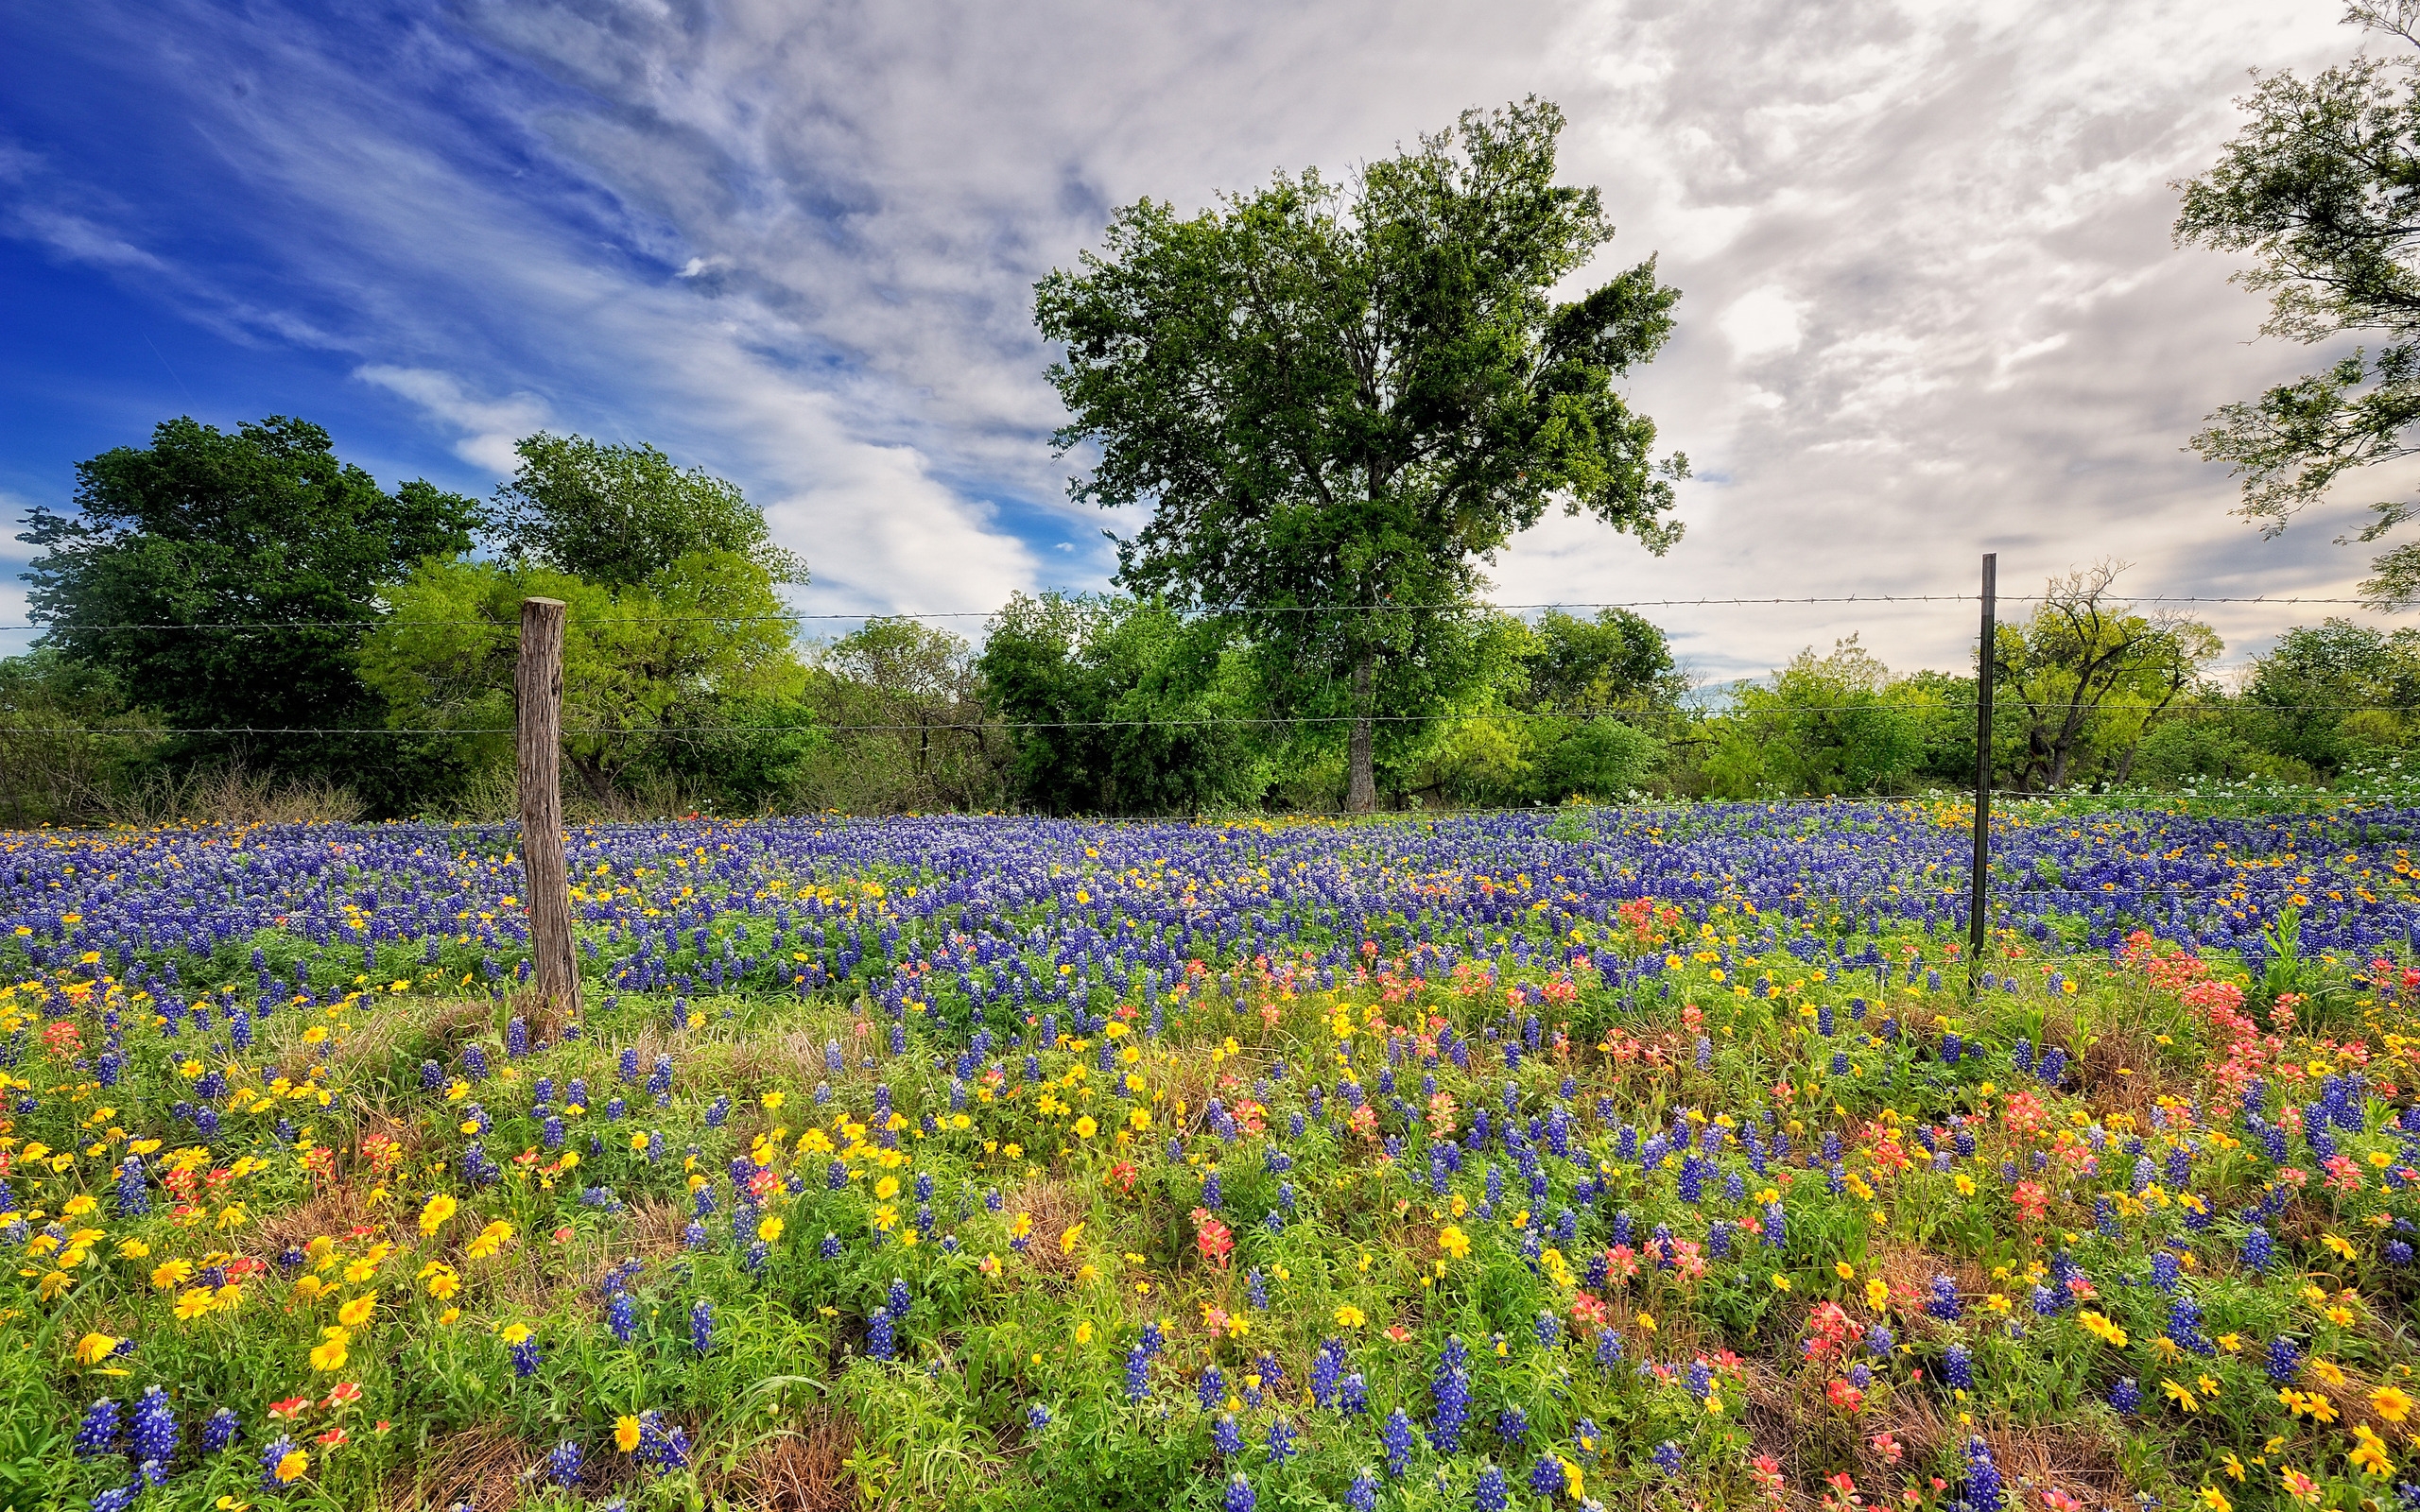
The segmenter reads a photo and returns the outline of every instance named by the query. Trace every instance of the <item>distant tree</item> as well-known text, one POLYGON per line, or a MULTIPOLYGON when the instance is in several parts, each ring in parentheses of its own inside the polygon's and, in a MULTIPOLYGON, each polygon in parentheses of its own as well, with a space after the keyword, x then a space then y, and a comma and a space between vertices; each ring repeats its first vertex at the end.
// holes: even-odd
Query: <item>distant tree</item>
POLYGON ((1215 627, 1189 626, 1167 608, 1116 595, 1016 594, 994 619, 976 664, 990 710, 1004 723, 1015 755, 1014 778, 1023 801, 1045 812, 1099 814, 1188 813, 1251 802, 1264 784, 1253 759, 1254 741, 1238 720, 1252 708, 1248 679, 1222 655, 1215 627))
POLYGON ((1515 701, 1525 709, 1581 715, 1674 710, 1689 690, 1688 679, 1676 664, 1665 632, 1644 617, 1625 609, 1608 608, 1588 620, 1550 609, 1533 625, 1534 645, 1523 659, 1526 686, 1515 701))
POLYGON ((28 572, 33 617, 45 626, 44 643, 71 660, 109 670, 123 696, 188 732, 170 754, 176 759, 233 759, 268 771, 330 776, 359 785, 374 804, 392 808, 411 784, 417 752, 384 736, 343 733, 212 734, 225 729, 350 730, 381 726, 384 714, 354 668, 360 636, 380 618, 379 593, 425 558, 467 550, 479 511, 474 502, 416 480, 389 492, 362 469, 339 461, 325 430, 298 419, 272 417, 225 433, 184 417, 157 425, 147 449, 117 448, 77 465, 76 514, 34 508, 22 538, 40 552, 28 572), (260 622, 302 622, 236 632, 201 627, 260 622))
POLYGON ((707 551, 744 557, 778 583, 804 584, 808 575, 802 559, 772 543, 763 512, 746 500, 739 486, 698 468, 683 471, 654 446, 602 443, 587 438, 537 433, 515 443, 521 463, 514 476, 496 490, 495 527, 505 553, 610 588, 636 587, 682 558, 707 551))
POLYGON ((2339 617, 2318 625, 2290 628, 2268 653, 2256 660, 2244 692, 2243 722, 2265 750, 2301 762, 2321 775, 2332 774, 2367 753, 2409 746, 2420 710, 2420 630, 2406 627, 2390 634, 2339 617))
MULTIPOLYGON (((2263 77, 2243 104, 2251 117, 2212 169, 2184 185, 2177 241, 2251 254, 2256 263, 2236 279, 2272 298, 2264 334, 2316 344, 2366 334, 2381 343, 2374 350, 2357 349, 2323 370, 2220 409, 2192 443, 2206 458, 2228 463, 2242 479, 2241 512, 2273 537, 2347 472, 2420 452, 2420 200, 2411 190, 2420 180, 2420 60, 2361 58, 2306 80, 2285 71, 2263 77)), ((2363 592, 2384 609, 2420 602, 2420 544, 2404 543, 2376 558, 2363 592)), ((2345 19, 2412 41, 2420 9, 2408 0, 2356 0, 2345 19)), ((2357 539, 2376 541, 2420 512, 2420 501, 2405 498, 2373 504, 2374 519, 2357 539)))
POLYGON ((634 586, 612 587, 539 565, 433 558, 387 595, 392 611, 368 638, 361 664, 397 728, 423 730, 458 782, 510 762, 513 718, 512 684, 521 601, 531 595, 566 602, 562 757, 592 806, 609 813, 624 807, 635 782, 681 775, 713 787, 735 808, 757 808, 787 790, 817 744, 793 641, 795 629, 765 568, 734 552, 698 551, 683 556, 634 586))
POLYGON ((1493 555, 1554 504, 1591 515, 1660 552, 1678 537, 1671 480, 1685 474, 1685 459, 1653 460, 1655 426, 1616 393, 1613 381, 1661 349, 1677 296, 1645 261, 1568 303, 1552 297, 1614 234, 1596 190, 1555 183, 1556 107, 1534 99, 1491 113, 1466 112, 1455 129, 1364 168, 1348 187, 1307 169, 1189 218, 1146 199, 1115 214, 1103 250, 1037 285, 1037 325, 1064 353, 1048 374, 1072 415, 1055 440, 1098 448, 1097 466, 1071 492, 1106 507, 1149 507, 1150 523, 1119 545, 1119 583, 1138 594, 1223 620, 1259 649, 1265 690, 1275 712, 1345 719, 1347 809, 1374 808, 1383 746, 1408 751, 1431 734, 1423 718, 1453 704, 1469 680, 1439 648, 1469 644, 1459 617, 1493 555))
POLYGON ((1733 711, 1714 724, 1715 747, 1704 764, 1714 797, 1751 798, 1772 792, 1822 797, 1902 792, 1911 780, 1924 755, 1924 729, 1919 715, 1891 696, 1889 670, 1851 635, 1821 658, 1809 647, 1773 674, 1769 683, 1740 685, 1733 711))
POLYGON ((2203 672, 2224 649, 2208 627, 2168 611, 2142 613, 2116 598, 2114 583, 2124 565, 2105 562, 2049 580, 2044 597, 2026 623, 1999 625, 1995 651, 1997 695, 2022 713, 2025 745, 2016 764, 2016 784, 2026 791, 2065 787, 2096 756, 2105 763, 2101 776, 2119 784, 2128 781, 2136 745, 2163 713, 2198 686, 2203 672))
POLYGON ((962 636, 911 619, 879 616, 821 648, 811 670, 807 698, 833 730, 834 756, 820 764, 813 788, 818 803, 864 813, 996 808, 1003 800, 1008 747, 983 702, 974 649, 962 636))

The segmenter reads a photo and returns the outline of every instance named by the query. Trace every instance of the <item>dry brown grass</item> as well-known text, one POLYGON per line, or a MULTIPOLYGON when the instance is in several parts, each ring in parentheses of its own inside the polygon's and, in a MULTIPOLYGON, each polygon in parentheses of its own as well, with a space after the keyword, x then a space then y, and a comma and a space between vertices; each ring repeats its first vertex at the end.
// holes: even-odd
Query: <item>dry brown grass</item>
POLYGON ((523 1469, 533 1456, 529 1448, 505 1429, 482 1426, 433 1440, 429 1451, 407 1476, 400 1473, 388 1486, 386 1504, 417 1512, 430 1512, 463 1502, 482 1512, 510 1512, 520 1503, 523 1469))
POLYGON ((2086 1045, 2079 1057, 2079 1073, 2090 1091, 2090 1103, 2095 1114, 2104 1120, 2119 1112, 2131 1116, 2138 1128, 2148 1126, 2148 1114, 2163 1095, 2181 1095, 2185 1089, 2173 1083, 2165 1069, 2152 1030, 2136 1022, 2107 1025, 2086 1045))
POLYGON ((818 1408, 807 1415, 797 1428, 768 1436, 749 1451, 717 1491, 732 1504, 754 1512, 847 1512, 856 1501, 855 1478, 843 1465, 856 1442, 856 1424, 844 1411, 818 1408))
POLYGON ((290 1246, 305 1246, 321 1235, 341 1240, 356 1228, 367 1228, 381 1221, 367 1202, 366 1183, 338 1181, 326 1184, 298 1207, 264 1219, 252 1229, 253 1247, 271 1255, 290 1246))
POLYGON ((1081 1262, 1080 1256, 1063 1251, 1060 1239, 1069 1226, 1089 1216, 1089 1208, 1080 1202, 1062 1179, 1037 1180, 1028 1184, 1011 1209, 1031 1214, 1033 1228, 1026 1259, 1036 1269, 1055 1279, 1072 1279, 1081 1262))

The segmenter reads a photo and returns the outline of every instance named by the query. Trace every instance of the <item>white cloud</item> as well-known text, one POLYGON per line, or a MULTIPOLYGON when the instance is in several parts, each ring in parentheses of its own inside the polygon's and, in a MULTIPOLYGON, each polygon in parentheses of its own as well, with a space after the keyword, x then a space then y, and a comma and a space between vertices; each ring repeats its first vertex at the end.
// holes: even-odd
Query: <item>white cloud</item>
MULTIPOLYGON (((1683 487, 1688 539, 1660 560, 1595 525, 1554 516, 1498 563, 1500 597, 1518 602, 1964 591, 1980 550, 1997 549, 2009 591, 2102 555, 2134 558, 2141 590, 2343 588, 2361 569, 2317 519, 2267 544, 2230 516, 2230 481, 2179 449, 2204 413, 2308 366, 2310 352, 2247 341, 2261 315, 2215 255, 2171 248, 2172 180, 2204 168, 2233 128, 2247 67, 2321 66, 2360 45, 2324 0, 2065 0, 2011 10, 1954 0, 1755 0, 1721 9, 1652 0, 1345 0, 1321 7, 1046 0, 893 7, 758 0, 601 9, 566 0, 465 0, 458 24, 416 27, 408 66, 364 90, 359 64, 290 29, 190 1, 116 10, 107 46, 146 59, 256 202, 282 269, 276 288, 199 291, 140 263, 171 243, 128 232, 80 201, 52 245, 159 281, 211 319, 340 348, 484 467, 527 419, 658 445, 743 481, 816 569, 818 608, 982 609, 1015 588, 1105 570, 1094 512, 1069 503, 1044 438, 1061 417, 1029 319, 1032 281, 1096 243, 1111 207, 1148 195, 1190 210, 1284 166, 1345 171, 1473 107, 1541 92, 1566 109, 1565 177, 1600 186, 1620 235, 1588 273, 1598 279, 1650 253, 1684 294, 1676 340, 1630 387, 1709 481, 1683 487), (274 73, 239 104, 216 79, 274 73)), ((1709 671, 1754 671, 1853 629, 1893 664, 1955 664, 1973 632, 1964 606, 1661 610, 1709 671)), ((2296 610, 2213 610, 2231 643, 2271 634, 2296 610)))
POLYGON ((1795 350, 1801 344, 1803 306, 1776 285, 1766 285, 1750 292, 1733 302, 1720 318, 1719 326, 1739 358, 1752 359, 1795 350))
POLYGON ((354 377, 397 393, 449 427, 466 433, 453 443, 455 454, 502 478, 517 471, 515 441, 546 426, 549 414, 544 402, 531 393, 516 393, 497 402, 473 399, 454 375, 434 369, 367 364, 355 369, 354 377))

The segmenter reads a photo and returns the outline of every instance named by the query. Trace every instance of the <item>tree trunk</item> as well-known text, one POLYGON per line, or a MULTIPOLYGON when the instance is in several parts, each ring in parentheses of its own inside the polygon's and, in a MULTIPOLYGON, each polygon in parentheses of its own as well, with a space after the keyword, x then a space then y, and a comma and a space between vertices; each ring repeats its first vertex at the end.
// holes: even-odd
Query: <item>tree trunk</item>
POLYGON ((1347 791, 1344 809, 1351 814, 1374 813, 1376 805, 1374 762, 1374 727, 1370 705, 1373 672, 1371 656, 1364 650, 1353 672, 1354 720, 1349 737, 1347 791))

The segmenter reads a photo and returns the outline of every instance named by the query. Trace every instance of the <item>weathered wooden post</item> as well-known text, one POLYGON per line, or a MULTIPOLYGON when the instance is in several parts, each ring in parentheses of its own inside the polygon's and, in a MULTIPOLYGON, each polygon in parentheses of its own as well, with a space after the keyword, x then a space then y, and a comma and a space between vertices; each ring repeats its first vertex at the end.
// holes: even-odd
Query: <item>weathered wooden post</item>
POLYGON ((562 601, 535 597, 524 599, 515 681, 517 784, 519 797, 527 909, 536 984, 543 998, 558 1012, 576 1017, 579 1009, 579 977, 574 947, 560 790, 563 642, 567 608, 562 601))

